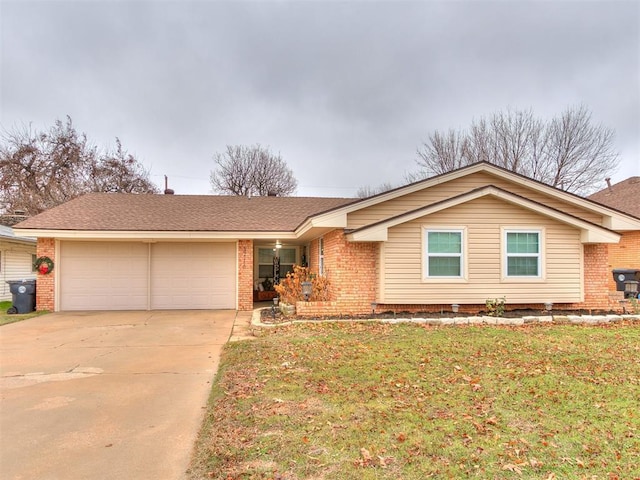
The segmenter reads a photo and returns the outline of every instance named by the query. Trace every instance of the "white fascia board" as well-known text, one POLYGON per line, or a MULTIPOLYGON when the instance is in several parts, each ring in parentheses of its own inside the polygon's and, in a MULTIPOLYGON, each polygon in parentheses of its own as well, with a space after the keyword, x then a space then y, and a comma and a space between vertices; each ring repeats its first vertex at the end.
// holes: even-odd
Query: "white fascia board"
POLYGON ((368 229, 358 232, 350 233, 346 236, 348 241, 353 242, 383 242, 388 240, 388 227, 384 226, 380 226, 380 228, 374 228, 368 229))
POLYGON ((530 188, 551 196, 568 203, 575 205, 603 216, 603 227, 613 230, 622 231, 640 230, 640 221, 626 214, 612 210, 588 199, 576 196, 530 179, 524 178, 510 172, 506 172, 498 169, 486 169, 489 173, 500 177, 504 179, 517 182, 530 188))
POLYGON ((345 207, 341 207, 339 211, 346 214, 390 200, 479 172, 485 172, 511 182, 517 183, 529 188, 571 204, 575 205, 603 216, 604 227, 613 230, 623 231, 640 230, 640 220, 620 212, 615 211, 587 199, 571 194, 534 180, 490 165, 481 163, 450 172, 386 192, 345 207))
POLYGON ((371 241, 375 238, 382 238, 381 230, 385 230, 385 236, 388 228, 404 223, 486 196, 492 196, 527 209, 569 225, 581 230, 581 238, 584 243, 618 243, 620 235, 605 228, 592 224, 537 203, 496 188, 489 186, 446 201, 419 209, 409 214, 404 214, 372 226, 363 228, 347 236, 352 241, 371 241))
POLYGON ((508 193, 491 187, 487 187, 490 195, 511 203, 538 213, 547 217, 572 226, 581 230, 581 239, 582 243, 619 243, 620 235, 608 229, 585 221, 529 200, 508 193))
POLYGON ((110 240, 204 240, 213 241, 217 240, 228 241, 242 239, 262 239, 285 240, 296 240, 296 235, 292 232, 212 232, 180 231, 90 231, 68 230, 57 230, 15 229, 22 235, 29 237, 67 239, 110 240))
POLYGON ((482 165, 477 165, 468 169, 463 172, 457 171, 449 172, 439 176, 422 180, 412 184, 396 188, 396 189, 376 195, 373 197, 362 200, 356 203, 340 208, 345 214, 349 213, 382 203, 387 201, 429 188, 439 184, 447 182, 467 175, 482 170, 482 165))
POLYGON ((604 215, 604 226, 612 230, 621 231, 635 231, 640 230, 640 220, 635 220, 626 216, 620 214, 615 216, 611 215, 604 215))
POLYGON ((611 232, 599 230, 599 231, 583 229, 581 232, 581 242, 586 244, 591 243, 618 243, 621 236, 615 232, 611 232))
POLYGON ((347 224, 347 213, 343 211, 334 211, 327 213, 312 217, 307 220, 296 229, 295 234, 295 238, 299 238, 309 231, 314 228, 332 229, 341 228, 346 228, 347 224))

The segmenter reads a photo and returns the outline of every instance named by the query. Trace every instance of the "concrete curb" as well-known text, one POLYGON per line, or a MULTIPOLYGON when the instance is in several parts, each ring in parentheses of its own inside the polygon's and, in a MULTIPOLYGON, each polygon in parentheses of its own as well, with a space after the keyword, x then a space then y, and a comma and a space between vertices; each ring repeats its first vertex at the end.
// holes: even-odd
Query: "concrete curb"
POLYGON ((251 321, 251 331, 254 336, 260 336, 260 330, 302 323, 359 322, 375 322, 392 324, 409 323, 439 326, 476 325, 495 325, 518 326, 536 324, 548 325, 553 324, 582 324, 589 325, 615 323, 625 320, 640 322, 640 314, 608 315, 587 315, 583 316, 573 315, 561 315, 529 316, 518 318, 510 318, 483 316, 435 318, 422 318, 418 317, 404 318, 381 318, 316 320, 312 319, 306 320, 294 320, 277 323, 265 323, 261 322, 262 312, 265 308, 253 310, 251 321))

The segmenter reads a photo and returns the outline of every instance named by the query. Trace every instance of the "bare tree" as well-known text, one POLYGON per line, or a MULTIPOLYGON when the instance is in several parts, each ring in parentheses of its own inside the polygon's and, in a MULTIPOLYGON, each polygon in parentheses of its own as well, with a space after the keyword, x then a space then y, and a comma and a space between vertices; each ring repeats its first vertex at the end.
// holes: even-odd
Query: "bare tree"
POLYGON ((106 152, 98 158, 97 162, 92 162, 90 169, 90 186, 92 191, 109 192, 134 193, 138 194, 143 193, 157 193, 158 189, 149 179, 149 171, 130 154, 123 148, 120 140, 116 137, 116 146, 115 150, 106 152))
POLYGON ((450 131, 445 134, 436 131, 430 134, 428 139, 418 151, 418 171, 407 175, 405 180, 412 181, 446 172, 481 161, 489 162, 567 191, 585 195, 597 188, 604 178, 611 175, 618 166, 619 160, 613 144, 614 134, 612 130, 601 125, 592 125, 590 112, 584 106, 567 108, 561 116, 545 121, 535 117, 531 110, 498 112, 489 118, 473 121, 468 131, 450 131))
POLYGON ((36 132, 30 126, 3 132, 0 137, 0 203, 5 211, 22 210, 31 216, 88 192, 95 191, 112 191, 144 193, 154 193, 158 190, 148 179, 148 172, 131 156, 125 153, 118 139, 115 155, 109 153, 101 154, 96 147, 89 143, 85 134, 79 134, 73 126, 71 118, 67 116, 66 123, 56 119, 54 124, 48 131, 36 132), (121 161, 120 169, 112 168, 121 161))
POLYGON ((228 145, 226 150, 223 154, 218 153, 214 155, 215 169, 211 172, 210 177, 212 188, 216 191, 224 194, 237 195, 255 195, 259 196, 274 195, 283 196, 290 195, 295 192, 298 183, 291 170, 280 156, 272 154, 268 148, 264 148, 257 144, 252 146, 244 146, 240 145, 232 146, 228 145))
POLYGON ((359 198, 367 198, 396 188, 392 183, 388 182, 383 182, 385 183, 379 185, 375 187, 367 186, 360 187, 355 195, 359 198))

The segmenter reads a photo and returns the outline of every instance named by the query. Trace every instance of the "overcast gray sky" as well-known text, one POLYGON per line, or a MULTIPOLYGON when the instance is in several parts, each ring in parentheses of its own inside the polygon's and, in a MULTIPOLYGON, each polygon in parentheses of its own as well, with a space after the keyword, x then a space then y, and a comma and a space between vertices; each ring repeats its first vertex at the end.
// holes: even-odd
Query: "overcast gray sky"
POLYGON ((432 131, 465 128, 472 120, 506 108, 529 109, 544 119, 561 113, 566 107, 583 104, 592 112, 592 121, 616 130, 616 147, 623 161, 614 181, 640 174, 640 1, 458 1, 298 2, 142 1, 0 0, 0 125, 6 129, 31 122, 35 129, 48 129, 56 119, 71 115, 75 126, 99 146, 113 146, 115 137, 152 171, 152 180, 162 187, 165 173, 177 194, 211 194, 209 179, 214 152, 222 152, 227 144, 262 144, 281 154, 299 180, 298 196, 354 196, 359 186, 401 182, 405 173, 416 169, 416 150, 432 131))

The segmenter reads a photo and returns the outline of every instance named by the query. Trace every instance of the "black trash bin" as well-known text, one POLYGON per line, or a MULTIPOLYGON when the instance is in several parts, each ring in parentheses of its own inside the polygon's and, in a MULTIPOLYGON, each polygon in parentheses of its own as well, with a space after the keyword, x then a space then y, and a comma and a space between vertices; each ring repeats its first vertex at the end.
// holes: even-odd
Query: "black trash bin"
POLYGON ((612 271, 614 279, 616 283, 616 290, 625 292, 625 282, 632 281, 640 281, 640 269, 624 268, 614 269, 612 271))
POLYGON ((36 302, 36 280, 20 280, 16 281, 6 281, 10 286, 10 292, 12 295, 12 306, 6 311, 9 313, 16 313, 21 314, 33 312, 35 310, 36 302))

